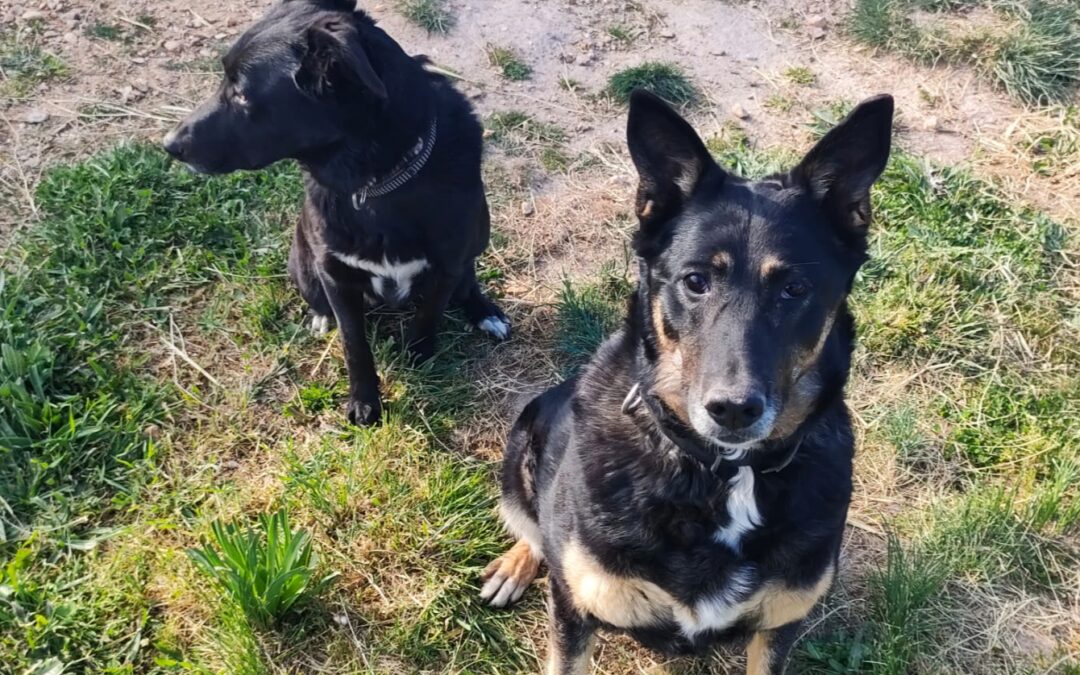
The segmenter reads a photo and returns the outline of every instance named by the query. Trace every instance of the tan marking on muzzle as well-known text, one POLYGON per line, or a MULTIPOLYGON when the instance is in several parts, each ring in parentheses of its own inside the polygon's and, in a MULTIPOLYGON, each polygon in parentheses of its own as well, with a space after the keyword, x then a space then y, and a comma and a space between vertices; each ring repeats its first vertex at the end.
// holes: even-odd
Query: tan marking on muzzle
POLYGON ((811 412, 821 391, 821 380, 816 368, 818 361, 834 325, 836 313, 834 311, 827 316, 816 344, 810 349, 797 356, 788 377, 790 390, 770 435, 770 439, 783 439, 793 434, 811 412))
POLYGON ((683 352, 679 344, 666 333, 664 325, 661 301, 659 297, 654 297, 652 304, 652 320, 660 353, 654 371, 653 391, 678 418, 686 424, 689 418, 683 373, 687 365, 684 361, 683 352))

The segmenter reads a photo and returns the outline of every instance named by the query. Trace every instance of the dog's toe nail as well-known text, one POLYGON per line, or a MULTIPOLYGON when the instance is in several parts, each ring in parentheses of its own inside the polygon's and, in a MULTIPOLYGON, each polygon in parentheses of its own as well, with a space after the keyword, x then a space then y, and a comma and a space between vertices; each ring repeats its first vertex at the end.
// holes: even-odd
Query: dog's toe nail
POLYGON ((490 602, 491 605, 497 607, 503 607, 507 606, 514 601, 518 585, 513 578, 508 578, 501 586, 498 593, 490 602))
POLYGON ((511 326, 509 320, 498 316, 490 316, 479 322, 478 327, 480 330, 499 340, 504 340, 509 336, 511 326))
POLYGON ((329 316, 321 315, 313 315, 311 322, 311 329, 314 334, 318 336, 324 336, 329 332, 331 325, 331 321, 329 316))
POLYGON ((480 595, 481 599, 488 601, 494 604, 493 598, 503 585, 506 578, 504 575, 498 573, 490 577, 481 589, 480 595))

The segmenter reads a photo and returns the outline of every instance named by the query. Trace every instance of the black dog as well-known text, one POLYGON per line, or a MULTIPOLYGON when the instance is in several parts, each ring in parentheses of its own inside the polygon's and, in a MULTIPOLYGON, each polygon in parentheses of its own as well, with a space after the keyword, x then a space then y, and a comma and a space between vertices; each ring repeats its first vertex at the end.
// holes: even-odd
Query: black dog
POLYGON ((695 652, 721 639, 749 636, 748 673, 781 673, 802 620, 829 587, 835 572, 852 486, 853 435, 843 397, 855 332, 845 302, 857 270, 866 258, 870 188, 885 167, 890 149, 893 100, 885 95, 862 103, 789 172, 750 182, 720 169, 690 126, 660 100, 640 92, 632 97, 628 126, 629 149, 641 178, 636 203, 640 226, 634 242, 641 273, 625 327, 603 345, 580 376, 542 394, 524 409, 510 433, 502 474, 504 521, 520 541, 487 569, 482 597, 498 607, 518 599, 544 559, 550 567, 550 675, 585 672, 596 628, 625 631, 647 646, 668 651, 695 652))
POLYGON ((424 70, 425 59, 410 57, 349 0, 291 0, 275 6, 240 38, 223 59, 225 76, 217 92, 164 139, 167 152, 199 172, 218 173, 261 168, 284 158, 296 159, 305 171, 306 197, 289 258, 289 273, 314 314, 313 327, 325 332, 332 313, 340 327, 350 379, 349 421, 359 424, 376 423, 380 417, 379 382, 365 332, 365 301, 397 306, 414 299, 418 307, 408 333, 409 348, 418 361, 429 358, 435 350, 437 325, 451 300, 460 305, 468 321, 499 340, 508 337, 510 325, 504 314, 482 294, 475 277, 475 259, 488 245, 490 221, 481 174, 482 130, 466 99, 442 77, 424 70))

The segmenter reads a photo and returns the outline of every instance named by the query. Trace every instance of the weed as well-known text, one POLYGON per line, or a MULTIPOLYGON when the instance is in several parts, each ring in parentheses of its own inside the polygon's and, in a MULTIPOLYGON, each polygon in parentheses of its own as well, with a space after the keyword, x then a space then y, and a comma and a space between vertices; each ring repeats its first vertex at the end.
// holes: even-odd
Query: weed
POLYGON ((445 0, 400 0, 398 6, 401 13, 409 20, 431 33, 448 33, 455 23, 454 16, 446 6, 445 0))
POLYGON ((783 113, 791 111, 796 104, 796 100, 792 98, 779 93, 774 93, 767 98, 763 104, 767 109, 783 113))
POLYGON ((0 82, 0 94, 15 97, 25 97, 40 84, 66 77, 69 71, 67 65, 58 57, 42 48, 37 31, 25 30, 0 33, 0 74, 3 78, 0 82))
POLYGON ((86 29, 86 34, 92 38, 110 41, 121 41, 126 39, 125 31, 119 26, 98 21, 90 25, 86 29))
POLYGON ((783 74, 786 79, 794 84, 802 86, 808 86, 816 83, 816 75, 808 68, 801 66, 794 66, 785 70, 783 74))
POLYGON ((634 36, 630 28, 619 24, 609 26, 606 30, 607 34, 615 41, 624 45, 633 42, 634 36))
POLYGON ((531 68, 526 64, 509 48, 488 44, 486 48, 490 64, 499 70, 503 77, 512 81, 528 80, 532 73, 531 68))
POLYGON ((627 104, 631 94, 635 89, 644 89, 676 105, 686 105, 695 102, 699 96, 697 91, 681 68, 673 64, 656 62, 648 62, 617 72, 609 78, 606 93, 619 103, 627 104))
POLYGON ((601 283, 576 287, 565 281, 559 300, 556 325, 557 347, 567 363, 567 368, 571 370, 582 364, 590 357, 606 336, 618 326, 625 312, 625 302, 632 289, 629 279, 614 266, 609 264, 601 272, 601 283))
POLYGON ((217 582, 240 607, 252 624, 263 629, 271 627, 299 603, 323 591, 337 574, 332 574, 316 579, 317 558, 313 550, 310 534, 303 530, 292 530, 285 509, 272 514, 262 514, 259 519, 259 529, 215 521, 211 526, 212 537, 203 541, 200 548, 190 550, 189 555, 199 568, 217 582))

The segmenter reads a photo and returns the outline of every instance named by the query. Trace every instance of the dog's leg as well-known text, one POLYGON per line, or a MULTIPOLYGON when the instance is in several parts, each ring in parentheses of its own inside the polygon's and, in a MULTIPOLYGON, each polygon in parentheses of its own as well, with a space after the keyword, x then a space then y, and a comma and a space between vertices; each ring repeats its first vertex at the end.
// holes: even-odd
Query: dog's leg
POLYGON ((547 675, 583 675, 587 673, 595 642, 595 625, 580 614, 573 605, 569 592, 559 580, 552 578, 550 584, 549 611, 549 650, 547 666, 547 675))
POLYGON ((483 293, 476 279, 475 272, 475 260, 469 263, 454 295, 455 303, 461 307, 469 323, 496 339, 501 341, 509 337, 511 325, 509 320, 503 312, 489 299, 483 293))
POLYGON ((407 334, 408 348, 416 363, 421 363, 431 358, 436 348, 438 328, 458 281, 457 276, 437 270, 429 276, 407 334))
POLYGON ((301 296, 308 305, 311 313, 311 330, 317 335, 325 335, 333 325, 333 312, 317 270, 315 258, 304 232, 305 224, 302 217, 296 228, 288 259, 287 267, 289 275, 295 284, 301 296))
POLYGON ((519 540, 511 549, 488 565, 482 574, 482 579, 486 581, 479 595, 493 607, 504 607, 518 601, 537 574, 542 558, 525 540, 519 540))
POLYGON ((353 424, 366 426, 377 423, 382 415, 379 393, 379 381, 373 357, 365 332, 364 300, 361 293, 344 288, 323 272, 320 276, 330 305, 340 328, 349 378, 349 400, 347 406, 348 419, 353 424))
POLYGON ((756 632, 747 648, 747 675, 783 675, 790 652, 798 636, 803 621, 799 620, 786 624, 775 629, 756 632))

